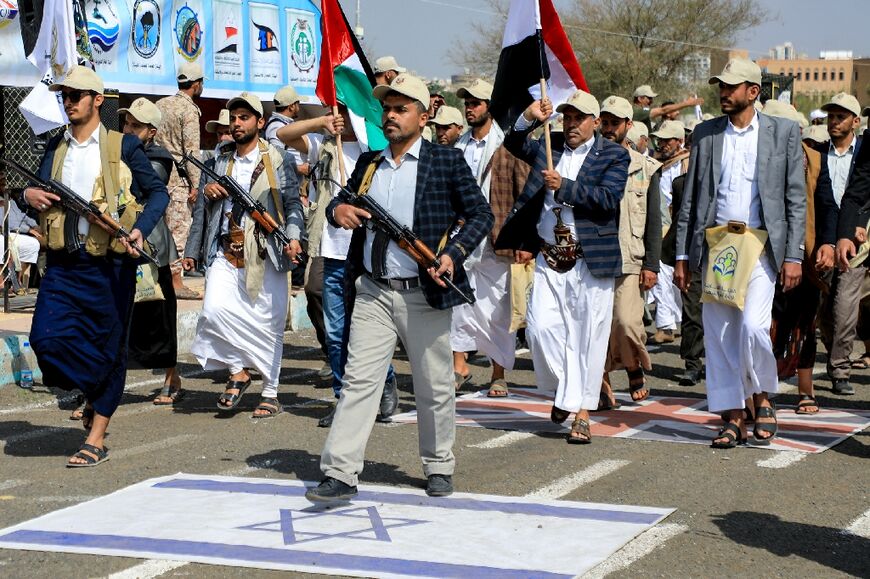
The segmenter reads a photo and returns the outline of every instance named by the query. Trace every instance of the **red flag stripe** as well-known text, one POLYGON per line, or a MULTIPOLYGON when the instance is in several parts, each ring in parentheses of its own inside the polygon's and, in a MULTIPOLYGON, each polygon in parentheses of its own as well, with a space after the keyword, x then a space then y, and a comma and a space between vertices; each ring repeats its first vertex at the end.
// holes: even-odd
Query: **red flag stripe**
POLYGON ((539 0, 542 34, 543 40, 563 66, 577 88, 589 92, 588 88, 580 66, 554 6, 552 0, 539 0))
POLYGON ((333 106, 337 105, 335 84, 333 70, 355 52, 352 36, 337 0, 322 0, 321 7, 321 58, 316 89, 316 94, 326 106, 333 106))

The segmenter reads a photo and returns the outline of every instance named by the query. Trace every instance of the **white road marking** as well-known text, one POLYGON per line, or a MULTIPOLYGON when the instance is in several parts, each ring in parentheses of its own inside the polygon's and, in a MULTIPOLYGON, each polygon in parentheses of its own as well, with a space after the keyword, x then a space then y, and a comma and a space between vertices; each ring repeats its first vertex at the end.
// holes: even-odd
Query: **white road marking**
POLYGON ((0 491, 9 489, 24 485, 29 483, 30 481, 26 480, 16 479, 11 479, 1 482, 0 483, 0 491))
POLYGON ((777 451, 770 457, 756 462, 757 466, 765 468, 781 469, 787 467, 804 459, 808 455, 806 453, 795 451, 777 451))
POLYGON ((865 538, 870 540, 870 508, 865 513, 853 521, 845 530, 847 533, 865 538))
POLYGON ((38 402, 12 408, 0 409, 0 415, 16 414, 20 414, 35 410, 38 410, 60 404, 66 404, 75 400, 76 395, 69 395, 60 398, 48 400, 42 402, 38 402))
POLYGON ((10 436, 4 440, 0 440, 0 450, 9 444, 14 444, 51 435, 56 432, 63 431, 66 427, 46 427, 19 434, 10 436))
POLYGON ((661 546, 668 540, 688 530, 688 526, 680 524, 661 524, 646 531, 633 540, 602 563, 583 575, 583 579, 601 579, 610 574, 624 569, 661 546))
POLYGON ((60 496, 44 496, 36 497, 34 501, 41 503, 80 503, 90 501, 101 497, 97 495, 72 495, 66 496, 62 495, 60 496))
POLYGON ((217 476, 236 477, 244 476, 256 471, 271 468, 280 463, 279 459, 265 459, 267 460, 254 461, 242 467, 238 467, 222 472, 217 476))
POLYGON ((121 449, 115 452, 110 452, 110 458, 125 458, 164 449, 168 447, 191 441, 201 437, 200 435, 184 434, 135 446, 128 448, 121 449))
POLYGON ((629 464, 628 460, 611 459, 598 462, 576 473, 560 478, 541 488, 524 496, 528 498, 545 499, 555 499, 565 496, 580 487, 603 477, 629 464))
POLYGON ((534 437, 536 434, 528 432, 512 431, 480 443, 472 444, 468 445, 468 448, 489 449, 500 448, 508 446, 519 441, 534 437))
POLYGON ((181 561, 153 560, 147 560, 142 563, 122 571, 107 576, 107 579, 153 579, 180 567, 187 565, 187 562, 181 561))

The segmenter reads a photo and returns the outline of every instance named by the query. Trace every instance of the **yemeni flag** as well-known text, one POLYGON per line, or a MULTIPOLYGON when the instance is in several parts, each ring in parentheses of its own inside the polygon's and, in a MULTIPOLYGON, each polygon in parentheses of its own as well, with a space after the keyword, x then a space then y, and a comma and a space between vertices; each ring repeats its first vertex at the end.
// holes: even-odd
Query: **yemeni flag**
POLYGON ((316 93, 325 106, 331 107, 336 106, 339 100, 347 106, 350 115, 352 127, 363 150, 381 150, 387 146, 387 141, 383 134, 381 123, 382 108, 379 101, 373 97, 374 75, 356 38, 337 0, 322 0, 321 7, 322 40, 320 65, 316 89, 316 93))
POLYGON ((577 89, 588 90, 582 71, 551 0, 512 0, 509 11, 494 86, 491 105, 492 116, 506 131, 533 100, 540 97, 540 79, 547 79, 547 93, 554 106, 566 101, 577 89))

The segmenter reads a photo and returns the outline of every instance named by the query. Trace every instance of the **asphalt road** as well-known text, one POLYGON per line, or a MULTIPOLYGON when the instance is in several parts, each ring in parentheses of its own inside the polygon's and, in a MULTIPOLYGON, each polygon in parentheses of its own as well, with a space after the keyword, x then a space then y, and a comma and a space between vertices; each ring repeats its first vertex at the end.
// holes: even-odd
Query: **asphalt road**
MULTIPOLYGON (((593 571, 595 576, 726 577, 815 577, 870 576, 870 507, 868 503, 870 436, 867 430, 819 455, 797 455, 754 449, 718 451, 699 445, 597 437, 591 446, 567 445, 562 439, 544 436, 505 436, 505 432, 474 428, 457 428, 455 487, 460 491, 519 496, 535 492, 578 472, 586 472, 552 494, 568 500, 677 508, 662 525, 633 542, 593 571)), ((219 373, 203 374, 189 356, 180 365, 187 395, 175 408, 155 407, 149 402, 163 378, 147 371, 130 371, 124 402, 113 420, 107 441, 113 459, 95 469, 65 469, 65 461, 85 438, 80 423, 69 421, 68 394, 38 388, 31 393, 9 385, 0 390, 0 528, 109 493, 148 478, 180 472, 319 481, 318 459, 327 431, 316 427, 317 418, 326 412, 332 391, 315 377, 322 363, 310 333, 287 334, 280 399, 288 412, 267 421, 253 421, 249 415, 257 399, 256 383, 246 395, 237 414, 218 417, 214 405, 226 376, 219 373)), ((144 563, 136 559, 0 550, 0 574, 7 577, 101 577, 128 570, 126 577, 273 577, 275 572, 194 564, 144 563)), ((363 483, 419 488, 425 485, 418 458, 415 426, 376 426, 369 443, 363 483)), ((656 394, 703 397, 703 387, 681 388, 671 380, 681 369, 676 343, 656 351, 650 384, 656 394)), ((855 371, 856 397, 833 396, 826 378, 817 379, 821 406, 870 409, 870 371, 855 371)), ((414 407, 407 361, 398 358, 402 411, 414 407)), ((513 384, 532 385, 535 379, 526 353, 508 378, 513 384)), ((479 357, 473 364, 474 383, 484 384, 490 372, 479 357)), ((614 377, 616 390, 626 390, 625 374, 614 377)), ((794 392, 780 396, 781 402, 795 403, 794 392)), ((476 537, 484 548, 488 538, 476 537)))

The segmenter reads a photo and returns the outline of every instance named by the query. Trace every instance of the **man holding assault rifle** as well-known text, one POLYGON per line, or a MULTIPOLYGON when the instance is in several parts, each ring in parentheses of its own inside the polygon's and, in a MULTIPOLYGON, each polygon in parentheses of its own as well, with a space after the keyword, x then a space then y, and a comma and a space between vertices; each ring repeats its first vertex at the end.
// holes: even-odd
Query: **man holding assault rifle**
POLYGON ((103 101, 103 81, 87 67, 75 66, 65 78, 50 86, 50 90, 60 92, 69 123, 67 131, 50 141, 32 186, 23 192, 24 201, 40 213, 40 228, 46 232, 47 268, 38 296, 30 337, 46 385, 83 391, 86 401, 82 421, 89 434, 77 453, 66 462, 69 467, 91 467, 109 459, 103 440, 109 423, 122 398, 126 376, 128 328, 135 290, 137 261, 144 241, 161 217, 169 201, 166 187, 157 176, 138 138, 108 130, 100 123, 99 108, 103 101))
POLYGON ((453 492, 454 382, 450 341, 451 307, 463 302, 462 294, 472 295, 461 263, 492 229, 494 218, 460 150, 431 144, 421 138, 428 119, 429 90, 421 80, 405 73, 398 75, 389 86, 376 86, 372 95, 382 102, 382 125, 389 147, 360 155, 344 196, 335 197, 325 212, 331 225, 354 230, 347 261, 346 280, 353 288, 348 360, 335 416, 320 462, 326 479, 305 495, 310 501, 323 502, 346 500, 357 494, 358 477, 363 468, 364 451, 378 408, 388 366, 398 338, 402 340, 410 361, 418 414, 419 444, 429 496, 446 496, 453 492), (356 195, 368 196, 396 222, 410 229, 419 240, 401 236, 395 228, 386 227, 370 212, 351 202, 356 195), (460 216, 465 222, 455 235, 449 236, 460 216), (416 247, 411 252, 401 248, 410 242, 416 247))

